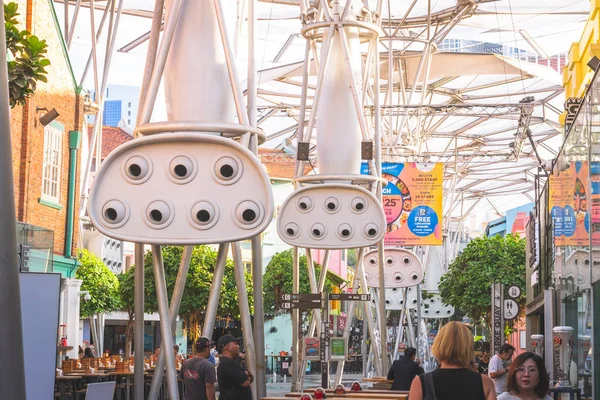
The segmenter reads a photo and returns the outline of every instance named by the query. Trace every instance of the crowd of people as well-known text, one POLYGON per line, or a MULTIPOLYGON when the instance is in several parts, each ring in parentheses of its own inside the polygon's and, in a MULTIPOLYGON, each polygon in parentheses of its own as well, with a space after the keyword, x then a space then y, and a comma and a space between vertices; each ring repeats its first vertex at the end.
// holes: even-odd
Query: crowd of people
POLYGON ((432 372, 424 373, 419 360, 415 359, 416 349, 410 347, 406 349, 403 357, 393 362, 387 377, 392 382, 392 390, 409 390, 409 400, 426 400, 430 399, 445 400, 463 399, 480 400, 551 400, 549 394, 549 378, 542 358, 531 352, 522 353, 510 362, 515 350, 514 346, 503 344, 498 352, 488 361, 485 354, 478 363, 473 356, 473 336, 467 325, 459 322, 451 322, 444 325, 435 339, 431 351, 440 366, 432 372))
MULTIPOLYGON (((180 375, 184 382, 186 399, 193 400, 216 400, 215 382, 219 384, 219 400, 252 400, 250 386, 254 379, 253 374, 245 368, 240 356, 240 338, 236 338, 229 334, 225 334, 216 342, 216 351, 218 355, 218 365, 215 372, 216 361, 214 352, 212 351, 214 344, 209 338, 201 337, 194 345, 194 356, 184 361, 180 371, 180 375)), ((178 351, 177 347, 176 356, 178 351)))

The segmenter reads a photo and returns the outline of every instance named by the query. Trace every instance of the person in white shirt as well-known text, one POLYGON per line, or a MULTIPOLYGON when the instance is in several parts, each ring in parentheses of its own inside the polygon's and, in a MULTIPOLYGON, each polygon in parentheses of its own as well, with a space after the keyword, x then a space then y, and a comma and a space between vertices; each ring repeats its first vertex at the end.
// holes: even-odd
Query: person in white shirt
POLYGON ((552 400, 548 393, 549 391, 549 379, 543 359, 534 353, 529 352, 525 352, 516 357, 509 368, 507 384, 507 391, 498 397, 498 400, 552 400))
POLYGON ((506 343, 501 346, 498 354, 494 355, 489 362, 488 371, 489 377, 493 380, 497 396, 501 394, 507 390, 507 376, 508 370, 507 366, 509 361, 513 354, 515 349, 512 345, 506 343))

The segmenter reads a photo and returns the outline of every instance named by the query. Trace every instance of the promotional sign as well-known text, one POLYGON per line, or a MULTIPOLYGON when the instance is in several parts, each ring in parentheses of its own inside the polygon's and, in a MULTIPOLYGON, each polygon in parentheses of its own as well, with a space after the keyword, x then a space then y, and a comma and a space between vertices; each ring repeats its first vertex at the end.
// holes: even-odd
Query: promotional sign
POLYGON ((330 337, 330 361, 346 361, 347 338, 339 337, 330 337))
POLYGON ((595 245, 600 245, 600 163, 593 162, 589 171, 587 162, 577 161, 571 163, 568 169, 550 177, 549 190, 549 207, 554 227, 554 245, 559 247, 570 246, 588 246, 590 227, 592 231, 592 240, 595 245), (591 193, 589 193, 589 182, 588 173, 592 175, 591 193))
MULTIPOLYGON (((385 245, 397 246, 428 245, 442 246, 442 193, 443 163, 382 163, 382 176, 389 182, 383 189, 382 201, 386 218, 387 230, 384 240, 385 245)), ((362 174, 369 174, 368 163, 363 163, 362 168, 362 174)))
POLYGON ((305 339, 305 359, 310 360, 319 360, 319 356, 320 344, 319 338, 315 337, 308 337, 306 338, 305 339))

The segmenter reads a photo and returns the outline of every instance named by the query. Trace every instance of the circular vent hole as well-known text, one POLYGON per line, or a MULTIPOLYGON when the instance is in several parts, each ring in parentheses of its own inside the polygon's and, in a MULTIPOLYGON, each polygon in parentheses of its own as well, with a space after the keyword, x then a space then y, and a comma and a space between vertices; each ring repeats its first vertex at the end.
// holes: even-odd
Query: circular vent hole
POLYGON ((131 175, 135 177, 139 177, 141 175, 142 171, 141 167, 137 164, 133 164, 129 166, 129 172, 131 175))
POLYGON ((186 176, 188 172, 187 167, 181 164, 179 164, 175 166, 174 170, 176 175, 180 177, 184 177, 186 176))
POLYGON ((117 211, 113 208, 107 208, 105 212, 105 215, 107 219, 111 221, 115 221, 117 219, 118 215, 117 211))
POLYGON ((368 234, 371 236, 375 236, 377 232, 376 229, 372 228, 368 230, 368 234))
POLYGON ((346 237, 350 235, 350 231, 347 229, 343 229, 342 232, 342 236, 346 237))
POLYGON ((220 171, 221 175, 226 178, 230 178, 232 177, 234 173, 234 169, 231 165, 227 164, 221 166, 220 171))
POLYGON ((201 222, 208 222, 210 219, 211 215, 209 211, 205 210, 199 210, 196 215, 198 220, 201 222))
POLYGON ((315 236, 319 236, 321 235, 321 231, 318 229, 313 229, 313 231, 312 231, 315 236))
POLYGON ((163 217, 162 211, 154 209, 150 213, 152 219, 157 222, 161 222, 163 217))
POLYGON ((242 216, 245 222, 253 222, 256 218, 256 213, 254 210, 250 209, 247 209, 243 211, 242 216))

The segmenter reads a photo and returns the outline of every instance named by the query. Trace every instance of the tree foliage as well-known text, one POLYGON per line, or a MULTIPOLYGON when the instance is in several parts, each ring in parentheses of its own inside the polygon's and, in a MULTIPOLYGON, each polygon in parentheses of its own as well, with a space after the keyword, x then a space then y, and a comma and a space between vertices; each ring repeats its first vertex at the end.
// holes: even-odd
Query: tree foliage
POLYGON ((440 295, 445 303, 452 305, 463 312, 475 322, 483 322, 489 327, 491 319, 491 284, 496 283, 502 283, 506 286, 515 285, 521 288, 522 302, 525 295, 525 280, 526 276, 525 263, 525 239, 515 235, 508 235, 504 237, 498 236, 478 238, 470 242, 462 252, 450 265, 446 274, 442 277, 439 285, 440 295))
POLYGON ((81 316, 85 318, 97 314, 109 313, 121 309, 121 299, 119 295, 119 282, 117 278, 109 268, 97 257, 87 250, 80 250, 79 255, 79 259, 81 265, 76 272, 76 278, 83 281, 81 288, 82 291, 89 291, 91 299, 87 301, 82 299, 81 304, 81 316))
POLYGON ((14 3, 4 4, 4 11, 7 52, 11 55, 11 59, 8 63, 8 71, 10 104, 11 108, 17 105, 24 105, 27 98, 32 97, 36 89, 37 81, 47 82, 45 66, 46 68, 51 62, 44 56, 47 52, 47 44, 45 40, 41 40, 36 36, 25 30, 19 30, 17 16, 19 16, 18 9, 18 4, 14 3))
MULTIPOLYGON (((217 252, 209 246, 194 246, 179 313, 189 333, 195 341, 199 336, 214 274, 217 252)), ((240 318, 239 305, 233 260, 227 259, 217 314, 221 316, 230 315, 235 318, 240 318)), ((171 299, 184 247, 170 246, 164 246, 162 251, 169 302, 171 299)), ((145 255, 144 277, 145 297, 144 310, 149 313, 157 312, 158 308, 152 256, 148 251, 145 255)), ((134 278, 136 266, 132 266, 125 275, 129 276, 122 279, 122 286, 121 296, 125 308, 129 307, 133 310, 134 298, 134 278)), ((253 309, 252 282, 251 276, 246 272, 245 277, 251 312, 253 309)))
MULTIPOLYGON (((275 254, 267 266, 263 277, 264 305, 265 312, 271 312, 279 309, 281 295, 287 293, 293 293, 292 249, 289 249, 275 254)), ((305 255, 301 255, 299 259, 300 269, 300 288, 299 293, 310 293, 310 285, 308 275, 307 261, 305 255)), ((326 278, 325 285, 325 292, 330 292, 333 285, 329 278, 326 278)), ((320 264, 314 263, 315 267, 315 275, 318 282, 321 269, 320 264)))

